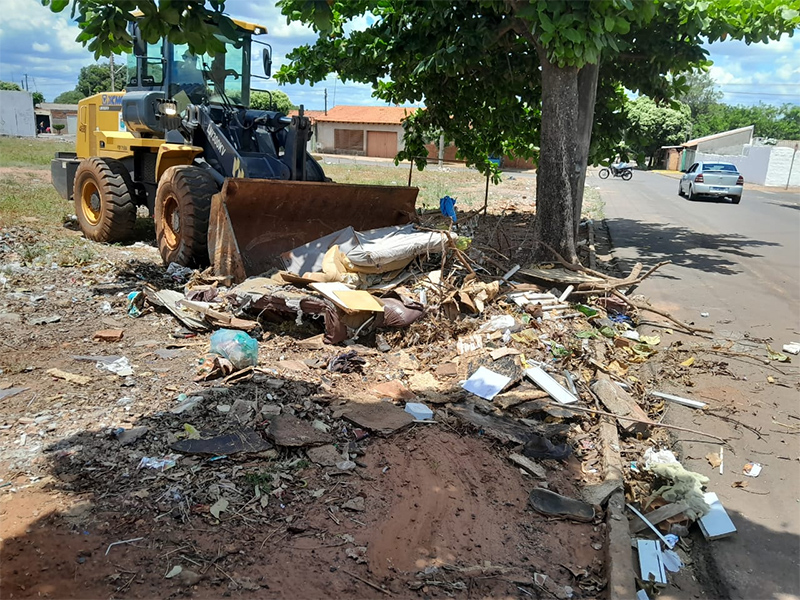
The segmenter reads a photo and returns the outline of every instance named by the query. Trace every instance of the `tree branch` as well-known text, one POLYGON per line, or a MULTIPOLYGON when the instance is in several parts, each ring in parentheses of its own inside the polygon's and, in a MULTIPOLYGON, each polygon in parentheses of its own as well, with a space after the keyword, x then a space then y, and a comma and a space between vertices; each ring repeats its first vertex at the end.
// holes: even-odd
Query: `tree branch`
POLYGON ((712 334, 713 330, 702 328, 696 328, 684 323, 671 315, 670 313, 656 309, 648 305, 636 302, 628 298, 617 290, 613 289, 611 293, 618 298, 630 306, 637 309, 652 312, 661 316, 669 320, 683 328, 692 334, 698 333, 699 332, 712 334))

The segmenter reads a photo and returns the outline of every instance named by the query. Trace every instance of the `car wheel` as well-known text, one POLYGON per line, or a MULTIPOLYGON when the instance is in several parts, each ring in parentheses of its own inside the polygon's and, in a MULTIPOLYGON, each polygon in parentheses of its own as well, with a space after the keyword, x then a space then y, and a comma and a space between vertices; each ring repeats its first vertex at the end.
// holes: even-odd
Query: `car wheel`
POLYGON ((739 204, 741 200, 741 196, 732 196, 731 199, 733 204, 739 204))
POLYGON ((678 193, 679 197, 684 197, 684 193, 682 188, 682 184, 680 181, 679 184, 678 193))
POLYGON ((688 198, 691 202, 697 199, 697 195, 695 195, 693 191, 693 188, 690 184, 688 191, 688 198))

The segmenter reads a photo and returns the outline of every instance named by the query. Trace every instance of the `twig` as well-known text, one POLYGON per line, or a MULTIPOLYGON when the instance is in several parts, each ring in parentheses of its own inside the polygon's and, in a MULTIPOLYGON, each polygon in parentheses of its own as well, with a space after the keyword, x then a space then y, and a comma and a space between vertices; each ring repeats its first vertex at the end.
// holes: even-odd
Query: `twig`
POLYGON ((340 570, 349 575, 355 579, 369 586, 370 587, 387 595, 392 596, 390 592, 371 582, 345 569, 340 570))
POLYGON ((272 537, 279 531, 283 528, 282 527, 278 527, 269 534, 264 540, 261 545, 261 547, 262 551, 267 541, 272 537))
POLYGON ((124 540, 113 542, 109 545, 106 551, 105 556, 107 556, 111 548, 116 545, 126 544, 130 543, 144 539, 144 537, 137 537, 139 538, 127 539, 129 540, 124 540))
POLYGON ((235 580, 227 573, 220 567, 215 563, 213 563, 214 568, 221 572, 224 575, 238 588, 239 587, 239 583, 235 580))
POLYGON ((659 315, 669 320, 683 328, 692 334, 699 332, 712 334, 713 330, 702 328, 697 328, 684 323, 665 311, 660 310, 647 305, 632 301, 615 289, 611 289, 611 294, 617 297, 630 306, 637 309, 649 311, 659 315))
POLYGON ((617 415, 613 413, 594 409, 579 407, 572 405, 566 405, 550 401, 549 406, 557 407, 565 410, 585 412, 611 417, 616 419, 639 423, 654 427, 661 427, 709 437, 717 440, 727 445, 728 441, 723 438, 704 432, 688 428, 656 422, 648 420, 643 420, 625 416, 617 415))
POLYGON ((747 429, 753 433, 757 436, 759 440, 762 440, 765 434, 761 434, 757 429, 731 417, 725 415, 721 415, 710 411, 712 410, 707 410, 703 412, 708 415, 716 417, 728 422, 741 426, 747 429))

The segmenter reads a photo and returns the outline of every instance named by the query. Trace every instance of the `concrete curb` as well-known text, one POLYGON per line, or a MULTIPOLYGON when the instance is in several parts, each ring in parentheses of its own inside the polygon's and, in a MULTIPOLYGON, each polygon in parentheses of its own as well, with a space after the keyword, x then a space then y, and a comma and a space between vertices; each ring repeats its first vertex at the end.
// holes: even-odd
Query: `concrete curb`
POLYGON ((608 579, 608 599, 613 600, 629 600, 635 597, 634 581, 635 571, 634 571, 628 520, 625 514, 625 503, 623 469, 616 423, 605 416, 600 424, 600 436, 603 447, 602 454, 606 481, 618 482, 620 488, 611 494, 608 501, 606 516, 608 543, 606 549, 606 556, 608 579))

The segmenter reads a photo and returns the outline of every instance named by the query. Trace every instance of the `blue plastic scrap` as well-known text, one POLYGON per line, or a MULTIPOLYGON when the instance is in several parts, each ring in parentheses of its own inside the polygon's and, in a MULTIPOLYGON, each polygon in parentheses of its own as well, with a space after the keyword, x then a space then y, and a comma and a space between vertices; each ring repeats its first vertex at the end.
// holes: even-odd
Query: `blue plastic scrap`
POLYGON ((454 223, 457 222, 457 216, 455 208, 455 205, 457 201, 456 199, 449 196, 445 196, 440 199, 440 210, 443 215, 452 219, 454 223))

